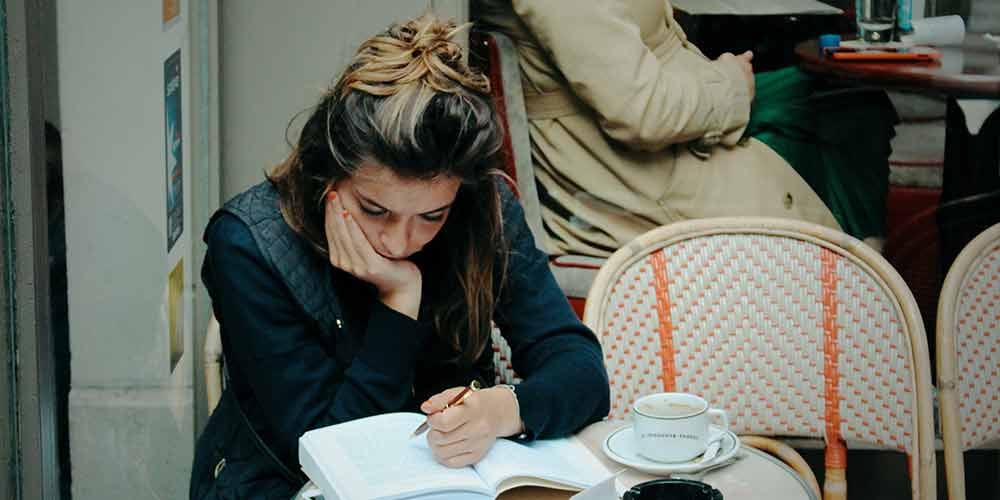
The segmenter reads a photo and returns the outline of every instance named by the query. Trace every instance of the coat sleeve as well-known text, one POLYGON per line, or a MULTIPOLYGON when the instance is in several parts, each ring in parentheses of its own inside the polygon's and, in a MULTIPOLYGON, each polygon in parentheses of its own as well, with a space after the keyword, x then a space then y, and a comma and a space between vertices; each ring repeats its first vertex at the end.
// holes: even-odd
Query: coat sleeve
POLYGON ((547 256, 536 247, 523 215, 523 210, 509 190, 504 189, 504 208, 505 231, 509 246, 508 273, 495 315, 495 322, 510 345, 513 368, 523 380, 516 388, 522 419, 529 437, 546 438, 567 435, 607 416, 610 406, 609 386, 600 345, 595 336, 576 316, 549 269, 547 256))
POLYGON ((352 362, 347 367, 318 338, 317 330, 264 258, 248 228, 236 217, 224 214, 212 221, 206 234, 207 254, 202 274, 222 330, 222 338, 232 385, 247 407, 248 415, 262 415, 264 434, 279 453, 286 457, 296 457, 298 436, 310 429, 403 408, 411 395, 413 373, 420 347, 430 336, 431 328, 391 309, 376 300, 372 305, 361 344, 352 362))
MULTIPOLYGON (((718 142, 735 143, 749 119, 750 102, 748 81, 738 63, 731 61, 711 61, 700 56, 686 57, 681 64, 670 64, 670 60, 659 60, 641 38, 639 26, 629 18, 626 0, 512 0, 514 10, 567 79, 572 91, 597 113, 602 128, 608 136, 635 149, 655 151, 672 144, 704 139, 710 144, 718 142)), ((672 22, 665 29, 678 29, 672 22)))

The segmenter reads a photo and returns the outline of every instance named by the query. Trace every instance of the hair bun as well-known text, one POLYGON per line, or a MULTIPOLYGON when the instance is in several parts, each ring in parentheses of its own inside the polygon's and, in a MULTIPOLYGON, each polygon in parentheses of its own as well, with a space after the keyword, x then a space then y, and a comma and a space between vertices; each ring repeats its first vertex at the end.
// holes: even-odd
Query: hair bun
MULTIPOLYGON (((418 56, 427 53, 434 53, 440 50, 440 55, 449 54, 455 52, 460 52, 459 45, 452 41, 450 33, 446 32, 442 29, 450 26, 438 23, 437 25, 429 24, 425 26, 423 30, 416 32, 412 32, 412 29, 407 29, 401 30, 402 40, 410 44, 411 50, 414 51, 414 56, 418 56)), ((412 20, 409 24, 415 23, 412 20)))
POLYGON ((386 32, 370 39, 362 44, 340 86, 343 95, 354 89, 380 96, 393 95, 401 91, 406 86, 417 83, 428 85, 436 91, 455 92, 464 87, 482 93, 490 93, 489 81, 483 74, 471 71, 463 60, 463 49, 453 38, 470 24, 457 26, 452 22, 442 22, 429 13, 421 17, 391 26, 386 32))

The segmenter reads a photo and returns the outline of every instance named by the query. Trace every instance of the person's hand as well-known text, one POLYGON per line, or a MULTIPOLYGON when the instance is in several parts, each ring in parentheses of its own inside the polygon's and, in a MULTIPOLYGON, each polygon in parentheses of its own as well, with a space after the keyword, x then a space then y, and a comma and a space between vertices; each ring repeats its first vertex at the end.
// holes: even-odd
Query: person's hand
POLYGON ((739 55, 735 55, 728 52, 724 53, 719 56, 718 60, 723 61, 731 61, 739 64, 744 73, 744 75, 748 84, 748 94, 751 101, 754 99, 755 93, 755 81, 752 64, 753 54, 751 51, 747 51, 739 55))
POLYGON ((484 457, 498 437, 511 436, 521 432, 522 424, 514 393, 507 388, 495 387, 472 392, 461 404, 439 411, 464 388, 456 387, 444 391, 433 396, 421 405, 421 410, 430 415, 427 420, 430 428, 426 437, 435 458, 439 463, 449 467, 462 467, 476 463, 484 457))
POLYGON ((325 228, 330 262, 333 266, 375 286, 379 293, 379 299, 389 307, 412 318, 417 319, 421 298, 422 284, 420 269, 410 260, 389 260, 376 252, 350 213, 344 207, 336 191, 330 191, 327 196, 325 215, 325 228))

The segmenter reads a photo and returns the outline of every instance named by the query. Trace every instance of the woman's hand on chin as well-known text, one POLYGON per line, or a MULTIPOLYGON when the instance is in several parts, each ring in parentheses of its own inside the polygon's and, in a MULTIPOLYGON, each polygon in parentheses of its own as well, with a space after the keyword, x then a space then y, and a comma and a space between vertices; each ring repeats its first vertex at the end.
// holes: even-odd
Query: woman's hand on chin
POLYGON ((389 307, 416 320, 421 301, 422 277, 419 269, 412 261, 388 259, 376 252, 350 213, 344 207, 334 190, 327 195, 325 215, 325 228, 329 257, 331 265, 375 286, 379 293, 379 299, 389 307))

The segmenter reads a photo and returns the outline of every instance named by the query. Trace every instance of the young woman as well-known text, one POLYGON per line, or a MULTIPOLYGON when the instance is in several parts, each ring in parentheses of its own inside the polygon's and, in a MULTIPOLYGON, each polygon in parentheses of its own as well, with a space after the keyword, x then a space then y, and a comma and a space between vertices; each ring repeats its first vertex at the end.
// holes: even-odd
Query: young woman
POLYGON ((202 274, 221 327, 229 384, 196 447, 190 498, 289 498, 302 484, 297 459, 297 438, 307 430, 385 412, 416 411, 434 413, 474 379, 492 382, 491 322, 496 324, 511 346, 514 368, 525 381, 515 387, 491 387, 472 393, 463 404, 430 417, 427 439, 437 461, 454 468, 477 462, 498 438, 531 439, 566 435, 604 417, 609 411, 608 381, 596 337, 578 321, 549 272, 546 255, 536 249, 520 208, 497 169, 501 133, 489 103, 487 79, 467 68, 454 38, 459 28, 426 16, 393 27, 365 42, 335 86, 320 100, 289 157, 265 181, 228 202, 212 219, 204 235, 208 248, 202 274))

